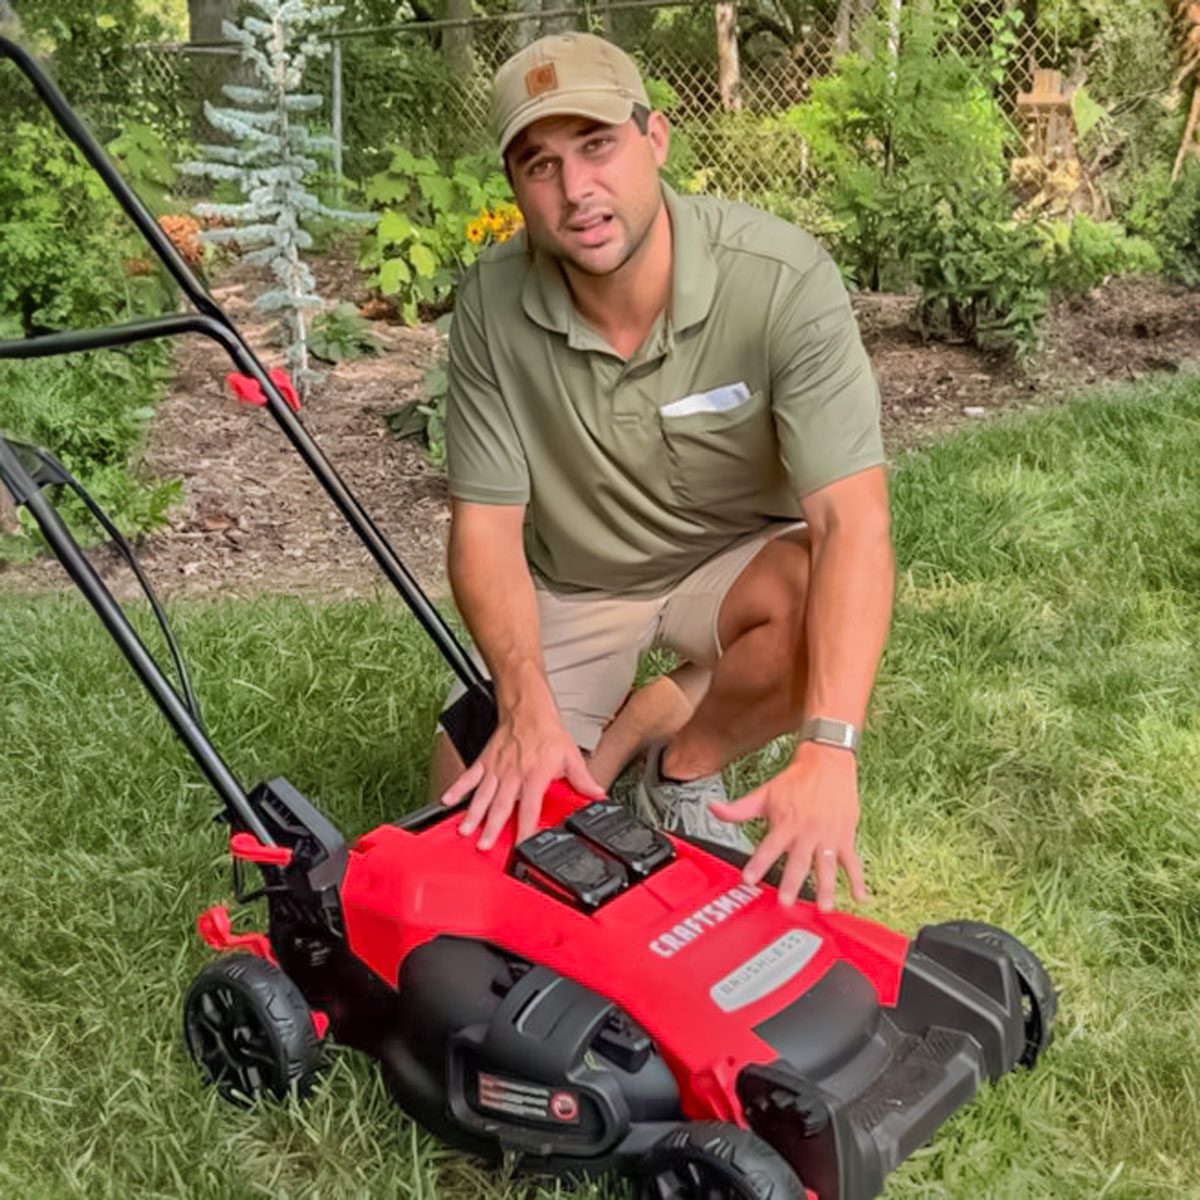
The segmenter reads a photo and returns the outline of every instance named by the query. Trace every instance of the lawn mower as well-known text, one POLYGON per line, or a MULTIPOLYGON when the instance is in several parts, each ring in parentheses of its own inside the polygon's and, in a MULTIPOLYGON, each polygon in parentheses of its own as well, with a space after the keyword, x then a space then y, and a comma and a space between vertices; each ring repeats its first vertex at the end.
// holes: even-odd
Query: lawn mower
MULTIPOLYGON (((126 541, 49 451, 0 437, 0 479, 31 516, 213 787, 222 803, 237 901, 266 903, 266 932, 236 932, 226 907, 212 906, 197 919, 198 933, 219 955, 200 970, 183 1002, 184 1040, 207 1082, 237 1104, 311 1093, 330 1039, 377 1059, 393 1098, 421 1125, 455 1147, 492 1162, 509 1156, 530 1172, 582 1178, 619 1173, 650 1197, 863 1200, 880 1193, 887 1175, 987 1082, 1034 1063, 1048 1042, 1057 998, 1035 954, 1005 931, 967 920, 925 927, 912 939, 846 912, 823 913, 809 900, 782 907, 773 882, 746 884, 737 853, 645 824, 617 802, 582 798, 562 781, 550 785, 535 835, 515 844, 512 828, 486 853, 456 831, 461 808, 426 807, 348 842, 312 801, 281 777, 245 790, 207 738, 176 641, 126 541), (48 493, 61 484, 76 488, 141 579, 177 667, 179 687, 165 675, 65 526, 48 493)), ((0 357, 28 359, 189 333, 211 337, 262 390, 268 410, 467 688, 443 723, 465 761, 478 755, 496 722, 491 687, 293 412, 284 394, 33 59, 14 43, 0 38, 0 54, 14 61, 147 240, 195 310, 113 327, 0 342, 0 357)))

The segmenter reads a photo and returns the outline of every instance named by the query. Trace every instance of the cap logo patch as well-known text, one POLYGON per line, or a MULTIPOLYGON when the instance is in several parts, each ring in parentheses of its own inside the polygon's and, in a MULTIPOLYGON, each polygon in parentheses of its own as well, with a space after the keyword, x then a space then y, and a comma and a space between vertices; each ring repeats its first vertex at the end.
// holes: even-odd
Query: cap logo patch
POLYGON ((559 87, 558 83, 555 64, 551 62, 534 67, 527 72, 524 79, 526 92, 532 98, 559 87))

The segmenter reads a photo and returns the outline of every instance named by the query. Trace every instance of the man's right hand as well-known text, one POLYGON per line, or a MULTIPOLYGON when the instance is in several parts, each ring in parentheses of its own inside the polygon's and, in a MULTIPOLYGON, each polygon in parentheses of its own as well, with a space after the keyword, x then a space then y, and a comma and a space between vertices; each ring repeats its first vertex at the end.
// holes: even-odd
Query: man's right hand
POLYGON ((471 837, 483 822, 479 849, 490 850, 516 807, 517 811, 517 842, 534 834, 544 795, 551 782, 562 777, 580 793, 598 800, 606 794, 589 773, 584 758, 563 725, 553 701, 546 703, 527 703, 501 716, 498 727, 480 755, 441 796, 442 803, 449 806, 457 803, 474 788, 475 792, 458 832, 471 837))

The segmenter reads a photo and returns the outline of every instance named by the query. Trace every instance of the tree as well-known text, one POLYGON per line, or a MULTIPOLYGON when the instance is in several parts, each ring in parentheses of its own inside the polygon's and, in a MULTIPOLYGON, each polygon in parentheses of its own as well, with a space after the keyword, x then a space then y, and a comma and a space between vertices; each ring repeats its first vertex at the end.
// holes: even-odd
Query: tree
POLYGON ((737 38, 737 6, 735 0, 720 0, 715 6, 716 37, 718 66, 718 88, 722 106, 727 111, 739 111, 742 105, 741 92, 741 80, 737 38))
POLYGON ((229 227, 205 232, 206 240, 258 247, 244 257, 249 264, 270 265, 279 285, 255 300, 258 310, 281 313, 288 364, 302 390, 309 381, 306 310, 322 307, 312 273, 300 255, 314 241, 302 222, 317 217, 347 220, 374 220, 374 216, 336 211, 322 204, 305 184, 320 165, 315 155, 332 151, 332 139, 312 135, 299 118, 320 108, 323 97, 298 92, 307 63, 328 53, 328 44, 317 39, 316 28, 325 26, 343 10, 314 0, 247 0, 259 16, 247 15, 241 25, 224 22, 221 36, 240 45, 242 56, 256 75, 256 86, 225 85, 224 93, 237 107, 204 106, 209 123, 232 140, 233 145, 201 145, 206 161, 182 164, 181 171, 235 184, 244 196, 240 203, 204 203, 194 206, 196 215, 227 221, 229 227))
MULTIPOLYGON (((226 85, 250 85, 253 76, 247 73, 237 55, 211 51, 195 51, 187 58, 187 75, 190 92, 201 105, 218 99, 226 85)), ((236 19, 240 0, 188 0, 188 40, 192 45, 209 46, 227 41, 222 31, 226 23, 232 24, 236 19)), ((194 131, 197 136, 203 136, 203 125, 197 118, 194 131)), ((200 112, 198 103, 195 112, 200 112)))
MULTIPOLYGON (((443 33, 442 48, 447 65, 457 78, 465 80, 474 73, 474 57, 472 28, 468 25, 448 26, 443 33)), ((471 0, 446 0, 445 17, 450 20, 469 20, 473 14, 471 0)))

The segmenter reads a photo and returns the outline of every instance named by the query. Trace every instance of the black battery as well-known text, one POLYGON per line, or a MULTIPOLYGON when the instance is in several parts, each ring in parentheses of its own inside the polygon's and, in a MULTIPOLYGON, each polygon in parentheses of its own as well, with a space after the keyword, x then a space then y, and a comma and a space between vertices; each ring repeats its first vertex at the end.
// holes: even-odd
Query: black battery
POLYGON ((606 800, 595 802, 573 814, 566 822, 567 829, 579 834, 624 865, 634 879, 641 880, 676 857, 672 844, 662 833, 630 812, 621 804, 606 800))

